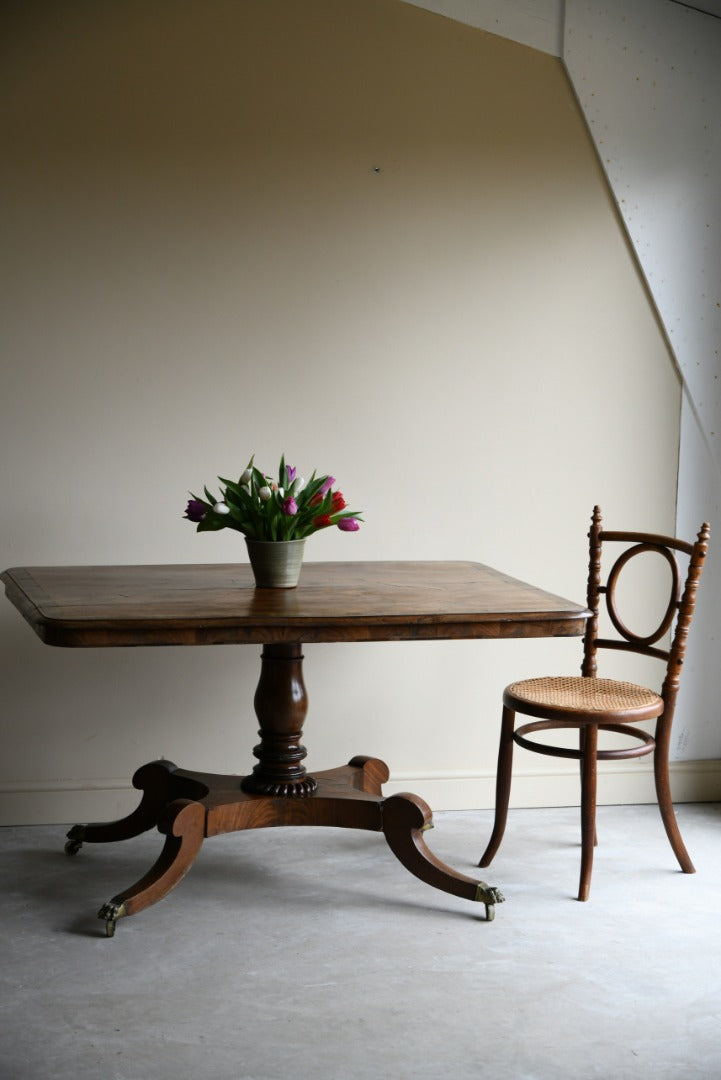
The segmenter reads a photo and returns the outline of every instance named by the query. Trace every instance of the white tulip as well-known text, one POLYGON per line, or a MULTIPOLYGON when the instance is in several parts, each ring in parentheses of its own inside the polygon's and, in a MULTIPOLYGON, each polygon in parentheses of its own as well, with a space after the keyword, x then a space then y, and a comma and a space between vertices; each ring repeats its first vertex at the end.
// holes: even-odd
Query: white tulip
POLYGON ((251 469, 246 469, 243 473, 241 477, 239 482, 241 486, 247 485, 250 481, 252 474, 251 469))
POLYGON ((266 502, 271 498, 272 493, 270 487, 264 486, 258 489, 258 495, 261 501, 266 502))
POLYGON ((216 514, 222 515, 226 515, 230 513, 229 507, 223 502, 219 502, 214 505, 213 509, 216 514))

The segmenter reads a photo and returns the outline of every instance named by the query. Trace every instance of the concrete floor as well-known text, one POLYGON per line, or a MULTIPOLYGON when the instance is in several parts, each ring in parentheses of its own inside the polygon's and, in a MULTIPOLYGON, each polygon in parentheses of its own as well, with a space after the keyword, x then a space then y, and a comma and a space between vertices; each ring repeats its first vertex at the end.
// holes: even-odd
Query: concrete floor
MULTIPOLYGON (((678 872, 655 807, 604 807, 599 812, 599 838, 590 903, 576 903, 579 825, 577 809, 513 810, 504 846, 484 879, 501 887, 507 898, 487 924, 480 906, 435 891, 407 874, 377 834, 321 829, 274 829, 208 840, 188 877, 159 905, 119 922, 112 941, 95 915, 102 902, 144 874, 162 844, 156 832, 115 846, 88 845, 72 860, 64 855, 62 826, 0 829, 2 912, 0 955, 0 1077, 4 1080, 269 1080, 321 1076, 333 1080, 485 1078, 496 1080, 633 1079, 716 1080, 721 1076, 721 935, 719 931, 721 804, 678 806, 680 826, 699 871, 691 877, 678 872)), ((491 813, 438 813, 427 843, 446 861, 469 874, 489 834, 491 813)))

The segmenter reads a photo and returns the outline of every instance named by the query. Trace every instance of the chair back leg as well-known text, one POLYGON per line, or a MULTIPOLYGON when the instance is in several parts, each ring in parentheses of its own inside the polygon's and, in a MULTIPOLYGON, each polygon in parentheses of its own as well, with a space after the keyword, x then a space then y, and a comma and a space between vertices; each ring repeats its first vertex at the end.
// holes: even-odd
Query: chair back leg
POLYGON ((695 873, 695 868, 682 839, 678 826, 672 801, 669 774, 669 753, 670 729, 659 722, 656 737, 656 744, 654 752, 654 776, 658 804, 664 826, 671 846, 681 868, 684 873, 695 873))

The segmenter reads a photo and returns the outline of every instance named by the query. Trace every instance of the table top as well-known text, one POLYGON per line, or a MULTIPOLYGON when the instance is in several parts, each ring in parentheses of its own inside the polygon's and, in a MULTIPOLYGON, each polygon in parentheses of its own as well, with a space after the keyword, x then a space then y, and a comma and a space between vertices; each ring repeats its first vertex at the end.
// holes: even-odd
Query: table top
POLYGON ((0 575, 8 597, 45 643, 59 646, 84 647, 403 640, 581 636, 589 613, 585 608, 478 563, 462 561, 377 561, 369 562, 305 562, 297 589, 256 589, 249 564, 86 566, 11 568, 0 575))

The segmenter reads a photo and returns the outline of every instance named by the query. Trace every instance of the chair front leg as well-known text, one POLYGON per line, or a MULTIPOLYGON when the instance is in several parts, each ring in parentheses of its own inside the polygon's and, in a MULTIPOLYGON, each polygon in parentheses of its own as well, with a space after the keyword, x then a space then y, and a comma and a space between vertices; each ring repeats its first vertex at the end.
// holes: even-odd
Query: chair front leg
POLYGON ((578 901, 587 901, 589 896, 594 853, 597 780, 597 755, 598 725, 589 723, 585 728, 585 734, 583 740, 583 754, 581 762, 581 788, 582 850, 581 868, 578 897, 578 901))
POLYGON ((513 735, 515 719, 515 711, 505 706, 503 710, 496 780, 495 818, 492 834, 486 849, 479 862, 479 867, 487 867, 494 857, 501 843, 506 828, 511 786, 514 740, 513 735))
MULTIPOLYGON (((583 785, 584 752, 585 740, 587 728, 585 724, 579 728, 579 742, 580 758, 579 760, 581 784, 583 785)), ((594 828, 594 846, 598 846, 597 828, 594 828)), ((583 830, 583 817, 581 824, 583 830)))

